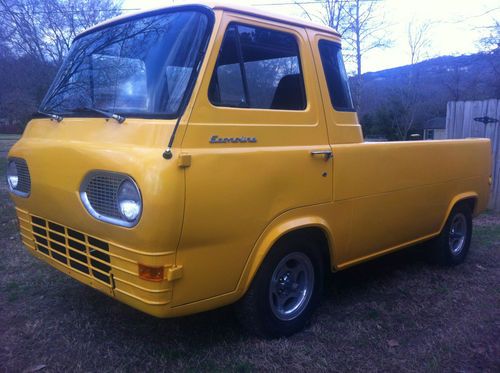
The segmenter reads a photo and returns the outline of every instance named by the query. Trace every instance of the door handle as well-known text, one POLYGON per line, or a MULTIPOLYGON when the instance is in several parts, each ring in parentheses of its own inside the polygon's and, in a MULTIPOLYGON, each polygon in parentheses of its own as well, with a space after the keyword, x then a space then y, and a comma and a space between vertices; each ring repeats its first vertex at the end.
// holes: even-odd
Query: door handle
POLYGON ((318 150, 316 151, 311 151, 311 156, 314 157, 322 157, 326 160, 333 158, 333 152, 330 150, 318 150))

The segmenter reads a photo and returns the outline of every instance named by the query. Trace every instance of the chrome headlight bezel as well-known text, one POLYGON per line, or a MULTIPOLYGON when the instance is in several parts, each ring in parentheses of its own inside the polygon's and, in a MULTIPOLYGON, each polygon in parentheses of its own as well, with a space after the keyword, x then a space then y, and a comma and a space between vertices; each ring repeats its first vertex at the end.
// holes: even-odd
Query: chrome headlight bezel
POLYGON ((8 163, 6 171, 7 182, 9 187, 11 191, 16 191, 14 190, 18 187, 19 181, 19 175, 16 163, 14 160, 9 160, 8 163))
POLYGON ((137 225, 142 215, 143 205, 142 194, 137 184, 133 178, 126 174, 108 171, 103 171, 99 170, 88 173, 81 184, 80 191, 80 198, 85 208, 89 214, 98 220, 111 224, 127 228, 131 228, 137 225), (134 219, 127 219, 121 211, 118 196, 120 188, 124 182, 128 182, 135 190, 139 203, 139 211, 137 215, 134 219), (110 181, 107 183, 100 181, 100 185, 108 188, 108 197, 106 201, 108 205, 106 209, 98 208, 94 194, 91 189, 95 187, 95 181, 100 179, 110 181))
POLYGON ((13 157, 8 159, 7 167, 5 172, 6 176, 6 180, 9 191, 15 195, 25 198, 29 197, 31 193, 31 178, 28 166, 26 160, 21 158, 13 157))

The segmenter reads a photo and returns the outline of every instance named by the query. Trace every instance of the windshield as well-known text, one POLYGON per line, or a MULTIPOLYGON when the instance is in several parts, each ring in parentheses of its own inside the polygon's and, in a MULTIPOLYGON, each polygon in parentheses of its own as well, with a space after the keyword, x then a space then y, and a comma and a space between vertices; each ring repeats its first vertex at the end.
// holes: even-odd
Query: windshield
POLYGON ((40 108, 42 112, 55 113, 69 116, 84 112, 89 116, 89 107, 129 116, 158 117, 177 117, 190 82, 193 77, 201 55, 201 51, 207 39, 208 18, 206 14, 199 11, 177 11, 139 18, 106 27, 84 35, 74 41, 67 58, 60 69, 40 108))

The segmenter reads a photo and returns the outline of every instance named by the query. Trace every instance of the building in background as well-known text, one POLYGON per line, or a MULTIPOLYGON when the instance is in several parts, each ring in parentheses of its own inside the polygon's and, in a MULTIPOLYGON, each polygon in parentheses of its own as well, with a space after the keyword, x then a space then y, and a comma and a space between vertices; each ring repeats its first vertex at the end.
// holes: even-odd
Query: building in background
POLYGON ((446 139, 446 117, 436 117, 426 121, 422 126, 423 134, 423 140, 435 140, 446 139))

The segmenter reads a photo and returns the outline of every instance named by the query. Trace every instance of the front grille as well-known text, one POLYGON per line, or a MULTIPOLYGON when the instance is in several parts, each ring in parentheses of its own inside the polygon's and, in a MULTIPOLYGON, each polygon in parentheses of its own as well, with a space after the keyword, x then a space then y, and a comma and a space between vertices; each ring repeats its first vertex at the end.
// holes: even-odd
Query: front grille
POLYGON ((24 159, 16 158, 14 161, 17 167, 18 175, 18 184, 16 188, 16 190, 17 190, 23 193, 29 194, 31 189, 31 180, 29 170, 26 162, 24 159))
POLYGON ((52 259, 57 261, 89 277, 111 286, 109 245, 105 242, 77 231, 38 217, 31 216, 32 229, 37 251, 52 259))
POLYGON ((31 181, 30 174, 26 160, 19 158, 13 158, 11 159, 15 164, 17 169, 18 177, 18 183, 15 189, 15 193, 16 192, 23 196, 28 196, 31 191, 31 181))
POLYGON ((118 210, 117 199, 118 188, 123 181, 127 178, 125 175, 109 173, 96 174, 89 178, 84 190, 92 208, 99 214, 116 219, 122 219, 122 216, 118 210))

